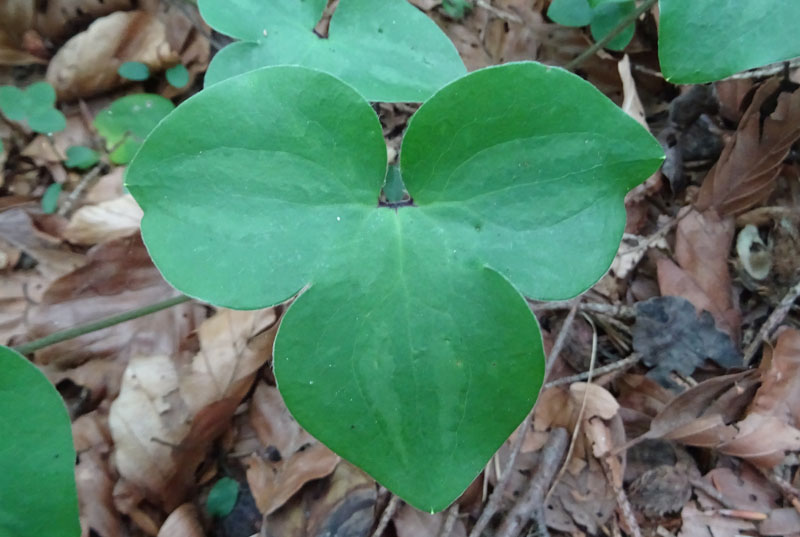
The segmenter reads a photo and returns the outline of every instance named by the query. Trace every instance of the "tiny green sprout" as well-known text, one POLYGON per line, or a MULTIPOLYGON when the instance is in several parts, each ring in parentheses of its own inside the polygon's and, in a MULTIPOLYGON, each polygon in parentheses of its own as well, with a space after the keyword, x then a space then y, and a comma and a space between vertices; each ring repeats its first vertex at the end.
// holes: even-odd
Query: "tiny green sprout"
POLYGON ((142 81, 148 79, 150 75, 149 67, 145 64, 140 62, 124 62, 118 69, 118 74, 124 78, 135 81, 142 81))
POLYGON ((56 100, 56 94, 54 88, 46 82, 37 82, 23 89, 12 86, 0 86, 0 110, 7 119, 19 122, 27 122, 28 126, 35 132, 44 134, 57 132, 63 130, 66 126, 66 120, 63 114, 54 107, 56 100))
POLYGON ((58 199, 62 190, 62 184, 58 183, 52 183, 46 190, 42 198, 41 203, 42 211, 46 214, 52 214, 56 211, 58 204, 58 199))
POLYGON ((225 517, 232 511, 236 503, 239 492, 239 485, 237 481, 228 477, 223 477, 216 482, 210 491, 206 503, 206 510, 208 514, 214 517, 225 517))
POLYGON ((64 164, 69 168, 75 168, 83 170, 87 169, 95 165, 99 161, 99 157, 98 153, 89 147, 81 146, 71 146, 66 151, 66 155, 67 159, 64 164))
POLYGON ((470 13, 473 7, 471 0, 443 0, 441 9, 443 13, 452 18, 458 20, 463 18, 470 13))
POLYGON ((169 84, 176 88, 183 88, 189 83, 189 73, 186 67, 182 64, 178 64, 173 67, 168 69, 165 74, 169 84))

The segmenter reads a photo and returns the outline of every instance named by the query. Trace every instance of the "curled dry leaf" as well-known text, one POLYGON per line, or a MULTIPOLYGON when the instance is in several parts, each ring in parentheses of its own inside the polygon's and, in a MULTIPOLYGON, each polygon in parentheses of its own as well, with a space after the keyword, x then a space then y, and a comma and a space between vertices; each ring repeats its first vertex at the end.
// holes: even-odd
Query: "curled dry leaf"
POLYGON ((738 341, 741 322, 741 316, 734 302, 732 282, 729 271, 728 258, 735 231, 733 220, 720 218, 713 211, 702 213, 687 207, 679 212, 675 243, 675 255, 678 265, 667 259, 660 259, 657 264, 659 285, 662 295, 682 296, 691 302, 698 311, 708 310, 716 321, 718 328, 729 334, 734 342, 738 341))
POLYGON ((190 503, 185 503, 174 510, 168 517, 160 529, 157 537, 204 537, 205 534, 200 523, 196 508, 190 503))
POLYGON ((763 415, 771 415, 790 425, 800 428, 800 331, 793 329, 787 329, 780 333, 775 347, 772 352, 771 360, 762 363, 762 385, 757 391, 752 404, 752 410, 763 415), (768 368, 763 368, 767 364, 768 368))
POLYGON ((153 73, 177 62, 178 58, 167 41, 165 26, 156 16, 144 11, 115 12, 96 20, 88 29, 69 40, 51 60, 46 77, 55 88, 59 99, 66 100, 86 97, 112 89, 127 82, 116 71, 124 62, 140 62, 146 64, 153 73))
POLYGON ((115 199, 102 202, 95 205, 86 205, 77 210, 70 220, 63 233, 64 238, 73 244, 92 245, 129 236, 137 233, 143 214, 141 209, 130 194, 115 199))
POLYGON ((264 449, 265 457, 254 454, 247 459, 247 480, 257 505, 262 514, 270 514, 282 506, 309 481, 321 478, 331 474, 339 462, 339 457, 303 430, 289 413, 277 389, 262 382, 254 392, 250 408, 250 420, 264 449))
POLYGON ((584 397, 586 400, 586 406, 583 418, 587 421, 594 417, 599 417, 605 420, 611 420, 616 414, 619 409, 619 405, 612 394, 602 387, 597 385, 583 382, 577 382, 570 385, 569 389, 572 402, 578 409, 583 403, 584 397))
POLYGON ((12 338, 24 334, 26 330, 25 321, 25 316, 28 309, 34 303, 39 301, 49 281, 34 271, 11 272, 0 277, 0 344, 7 345, 11 343, 12 338))
POLYGON ((767 470, 772 469, 782 463, 787 455, 793 452, 800 452, 800 431, 774 416, 767 416, 757 413, 749 413, 745 419, 736 423, 734 437, 716 447, 722 453, 739 457, 767 470))
POLYGON ((120 394, 111 406, 109 424, 115 443, 114 461, 120 474, 126 481, 140 489, 143 495, 170 511, 183 502, 194 483, 194 474, 214 439, 228 428, 235 409, 249 389, 257 370, 269 359, 277 325, 275 310, 269 309, 243 312, 224 310, 202 324, 197 331, 201 348, 189 363, 183 364, 165 355, 139 356, 131 361, 125 371, 120 394))
POLYGON ((755 93, 751 103, 744 114, 736 133, 726 144, 717 164, 709 171, 700 190, 696 206, 701 211, 712 209, 723 216, 740 214, 766 200, 772 191, 784 160, 795 142, 800 138, 800 91, 783 92, 779 78, 773 78, 764 83, 755 93), (774 109, 764 110, 772 105, 774 109))
MULTIPOLYGON (((398 510, 393 518, 393 521, 398 537, 438 537, 446 520, 447 516, 447 512, 442 512, 434 514, 429 514, 418 510, 404 503, 398 510)), ((464 525, 461 520, 457 520, 449 536, 450 537, 466 537, 467 533, 464 525)))

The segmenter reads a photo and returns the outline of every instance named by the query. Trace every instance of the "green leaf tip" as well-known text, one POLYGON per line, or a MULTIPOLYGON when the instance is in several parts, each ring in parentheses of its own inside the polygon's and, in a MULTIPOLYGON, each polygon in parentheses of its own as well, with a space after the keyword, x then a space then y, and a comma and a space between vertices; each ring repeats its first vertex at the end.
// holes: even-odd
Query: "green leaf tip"
POLYGON ((45 376, 27 359, 7 347, 0 347, 0 429, 10 438, 0 444, 0 471, 4 483, 0 488, 0 535, 19 537, 40 537, 44 535, 58 535, 66 537, 79 537, 81 530, 78 517, 78 502, 74 475, 75 453, 68 414, 61 397, 45 376))
POLYGON ((477 71, 446 85, 422 105, 410 121, 401 150, 402 179, 411 199, 399 205, 378 202, 387 172, 387 154, 380 124, 370 104, 353 88, 327 73, 291 66, 263 68, 216 84, 184 102, 154 129, 127 170, 127 187, 145 211, 141 229, 150 254, 167 280, 183 292, 216 304, 245 309, 275 305, 303 290, 284 316, 274 346, 274 367, 279 389, 291 413, 310 433, 417 508, 426 511, 445 509, 470 483, 532 408, 542 382, 544 359, 539 328, 522 295, 546 299, 568 299, 591 285, 609 268, 625 226, 624 193, 657 170, 664 155, 659 145, 646 131, 588 83, 565 71, 530 62, 509 64, 477 71))
POLYGON ((430 18, 405 0, 384 0, 378 5, 372 0, 341 0, 330 21, 328 36, 322 39, 314 30, 327 4, 325 0, 200 0, 199 5, 202 16, 210 26, 223 33, 242 40, 226 47, 213 58, 205 77, 206 86, 263 66, 296 65, 322 70, 340 78, 355 88, 369 101, 402 102, 417 102, 425 100, 441 86, 465 74, 466 70, 454 46, 430 18))

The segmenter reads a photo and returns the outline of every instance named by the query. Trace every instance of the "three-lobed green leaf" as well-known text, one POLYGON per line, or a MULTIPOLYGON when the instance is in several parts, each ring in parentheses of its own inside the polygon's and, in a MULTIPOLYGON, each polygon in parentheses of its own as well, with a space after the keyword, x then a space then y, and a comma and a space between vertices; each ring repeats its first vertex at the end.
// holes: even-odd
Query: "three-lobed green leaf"
POLYGON ((318 69, 336 76, 354 87, 369 100, 393 102, 425 100, 438 89, 466 72, 455 47, 428 17, 405 0, 384 0, 377 7, 373 0, 341 0, 331 20, 327 38, 321 38, 313 31, 327 4, 326 0, 200 0, 199 5, 203 17, 209 25, 221 32, 241 40, 228 46, 215 56, 208 69, 205 79, 206 86, 259 67, 279 65, 297 65, 318 69))
POLYGON ((0 474, 2 478, 0 489, 0 535, 19 537, 40 537, 44 535, 57 535, 67 537, 77 537, 81 531, 78 518, 78 501, 74 477, 75 453, 68 414, 61 397, 45 376, 25 358, 7 347, 0 346, 0 429, 6 437, 0 443, 0 474))
POLYGON ((0 111, 10 120, 21 122, 25 120, 32 131, 42 133, 51 133, 63 130, 66 126, 66 120, 63 114, 54 107, 56 96, 54 88, 46 82, 37 82, 23 89, 12 86, 0 86, 0 111))
POLYGON ((416 507, 433 511, 442 509, 461 493, 532 407, 542 381, 543 356, 538 326, 522 295, 545 299, 569 298, 589 287, 609 267, 624 226, 623 194, 655 170, 663 157, 658 142, 590 85, 563 70, 522 62, 475 72, 441 89, 412 117, 401 151, 401 171, 414 205, 391 207, 377 205, 388 165, 380 124, 372 108, 354 89, 328 74, 297 67, 264 68, 218 83, 186 101, 154 130, 128 169, 127 186, 145 211, 141 229, 150 253, 167 280, 187 294, 234 308, 257 308, 279 303, 302 291, 283 319, 274 348, 275 375, 288 408, 308 431, 416 507))

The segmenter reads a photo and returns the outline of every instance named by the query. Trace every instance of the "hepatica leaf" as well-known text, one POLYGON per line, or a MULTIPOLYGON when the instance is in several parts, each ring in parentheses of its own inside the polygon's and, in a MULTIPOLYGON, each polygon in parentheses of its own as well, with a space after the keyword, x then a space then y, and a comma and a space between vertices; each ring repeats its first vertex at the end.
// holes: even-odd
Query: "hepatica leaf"
POLYGON ((662 71, 668 80, 675 83, 702 83, 724 78, 740 71, 800 56, 800 34, 797 30, 797 22, 800 18, 800 2, 783 0, 762 0, 758 2, 743 2, 739 0, 720 0, 709 2, 693 0, 660 0, 660 13, 659 55, 662 71))
POLYGON ((98 113, 94 121, 94 125, 98 132, 106 141, 106 146, 110 152, 110 160, 116 164, 127 164, 132 158, 152 129, 167 115, 175 108, 170 100, 155 94, 134 94, 116 100, 107 108, 98 113))
POLYGON ((401 151, 402 178, 414 204, 388 208, 377 203, 387 168, 385 145, 375 111, 355 90, 326 73, 289 66, 260 69, 215 85, 184 102, 153 131, 128 169, 127 186, 145 211, 141 228, 150 253, 168 281, 186 293, 223 306, 254 309, 278 303, 302 291, 283 319, 274 348, 274 368, 280 391, 293 415, 309 432, 420 510, 437 511, 456 499, 531 408, 542 381, 543 355, 538 327, 523 298, 566 299, 591 286, 610 265, 624 226, 623 194, 654 171, 662 160, 661 147, 646 131, 583 80, 562 70, 531 63, 517 63, 476 71, 439 90, 412 118, 401 151))
POLYGON ((25 358, 8 348, 0 346, 0 429, 5 437, 0 443, 0 474, 2 478, 0 489, 0 535, 19 537, 39 537, 43 535, 62 535, 66 537, 77 537, 81 531, 78 518, 78 503, 74 475, 75 453, 68 414, 59 394, 42 373, 25 358))
POLYGON ((465 68, 453 44, 426 15, 404 0, 383 0, 378 8, 373 0, 341 0, 331 20, 327 38, 321 38, 313 31, 326 5, 326 0, 199 0, 201 13, 206 22, 218 31, 242 40, 228 46, 215 56, 206 74, 206 86, 235 75, 261 67, 279 65, 297 65, 318 69, 337 76, 360 91, 368 100, 394 102, 424 100, 445 84, 464 74, 465 68))

